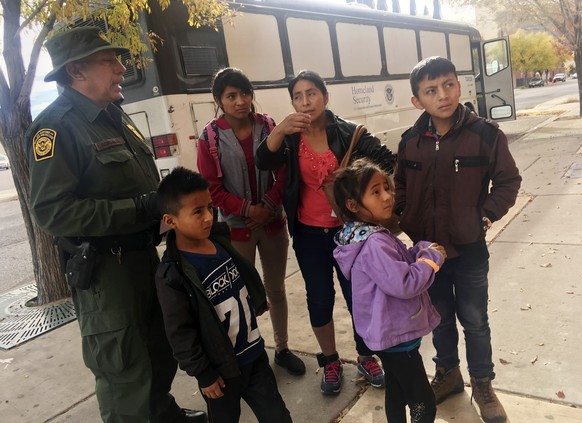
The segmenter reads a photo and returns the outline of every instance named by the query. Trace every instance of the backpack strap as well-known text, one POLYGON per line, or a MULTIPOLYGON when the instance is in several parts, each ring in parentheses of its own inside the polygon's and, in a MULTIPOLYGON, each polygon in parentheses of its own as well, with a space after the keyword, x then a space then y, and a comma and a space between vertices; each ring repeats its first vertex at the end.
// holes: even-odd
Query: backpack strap
POLYGON ((209 146, 209 152, 215 163, 216 168, 217 172, 217 176, 220 178, 223 177, 220 162, 218 152, 218 148, 219 136, 218 129, 215 119, 206 125, 205 130, 207 136, 206 140, 209 146))

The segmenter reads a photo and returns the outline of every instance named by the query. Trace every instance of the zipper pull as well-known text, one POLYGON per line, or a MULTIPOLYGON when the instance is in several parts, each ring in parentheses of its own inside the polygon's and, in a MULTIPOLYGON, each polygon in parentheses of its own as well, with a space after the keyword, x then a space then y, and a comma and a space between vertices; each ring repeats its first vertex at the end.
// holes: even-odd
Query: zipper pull
POLYGON ((458 172, 459 170, 459 159, 455 159, 454 165, 455 167, 455 172, 458 172))
POLYGON ((435 151, 439 151, 440 146, 439 148, 439 146, 440 140, 437 139, 435 142, 435 151))

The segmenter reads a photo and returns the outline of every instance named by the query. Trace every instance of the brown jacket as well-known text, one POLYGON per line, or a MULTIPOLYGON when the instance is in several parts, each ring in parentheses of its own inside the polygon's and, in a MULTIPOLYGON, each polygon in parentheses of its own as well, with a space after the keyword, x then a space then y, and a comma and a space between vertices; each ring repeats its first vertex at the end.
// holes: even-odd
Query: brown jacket
POLYGON ((395 213, 400 216, 400 227, 415 243, 421 240, 437 242, 446 248, 448 257, 452 258, 473 245, 483 243, 485 236, 483 217, 487 217, 492 221, 500 220, 514 204, 521 182, 521 177, 508 147, 508 140, 496 123, 478 117, 463 105, 459 105, 457 112, 458 119, 452 129, 437 141, 437 137, 429 132, 429 114, 423 113, 414 126, 403 134, 398 151, 398 165, 395 177, 396 192, 395 213))

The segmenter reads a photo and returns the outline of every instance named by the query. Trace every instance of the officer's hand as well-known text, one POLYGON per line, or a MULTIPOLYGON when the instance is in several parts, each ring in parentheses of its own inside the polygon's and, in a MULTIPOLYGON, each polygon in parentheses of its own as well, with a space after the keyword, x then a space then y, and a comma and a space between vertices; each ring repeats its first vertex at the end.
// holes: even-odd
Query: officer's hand
POLYGON ((162 215, 157 192, 149 192, 151 193, 144 194, 138 197, 134 198, 135 205, 136 209, 136 221, 141 222, 147 222, 159 220, 161 219, 162 215))

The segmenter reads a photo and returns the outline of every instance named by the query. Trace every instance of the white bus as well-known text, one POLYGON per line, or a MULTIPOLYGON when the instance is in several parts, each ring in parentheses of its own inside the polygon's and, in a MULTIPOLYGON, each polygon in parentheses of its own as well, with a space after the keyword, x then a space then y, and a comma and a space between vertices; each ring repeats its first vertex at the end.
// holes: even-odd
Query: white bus
POLYGON ((392 150, 396 151, 400 135, 415 122, 420 112, 412 106, 409 73, 415 64, 423 58, 437 55, 449 58, 456 66, 461 84, 461 101, 482 116, 498 120, 515 119, 513 88, 508 41, 504 39, 482 41, 477 30, 465 24, 367 9, 346 5, 312 1, 264 1, 242 0, 230 5, 237 10, 231 24, 219 25, 218 29, 188 27, 186 10, 181 1, 173 1, 164 13, 153 6, 152 14, 142 18, 142 25, 163 38, 164 44, 154 53, 150 52, 153 61, 145 69, 129 68, 125 76, 123 108, 151 141, 162 177, 177 165, 196 168, 196 143, 206 123, 215 116, 216 110, 210 90, 211 77, 220 68, 231 66, 241 68, 254 84, 258 111, 269 114, 278 122, 293 111, 287 89, 288 80, 302 69, 315 70, 326 80, 330 96, 329 109, 344 118, 363 124, 392 150))

